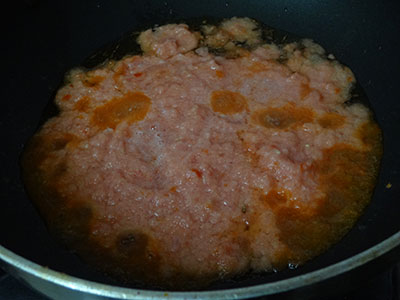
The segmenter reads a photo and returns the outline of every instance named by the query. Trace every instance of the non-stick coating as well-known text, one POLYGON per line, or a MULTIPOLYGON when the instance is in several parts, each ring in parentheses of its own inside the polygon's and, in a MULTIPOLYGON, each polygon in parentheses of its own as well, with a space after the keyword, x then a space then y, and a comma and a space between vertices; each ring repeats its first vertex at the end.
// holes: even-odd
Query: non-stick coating
POLYGON ((134 29, 141 29, 153 24, 171 23, 175 20, 206 17, 220 18, 235 16, 248 16, 274 27, 294 33, 299 36, 312 38, 334 54, 337 59, 351 68, 367 95, 384 134, 384 155, 380 177, 372 203, 355 227, 343 240, 326 253, 300 268, 279 273, 245 278, 239 281, 225 282, 212 288, 246 286, 288 278, 324 267, 352 256, 380 242, 400 230, 400 98, 399 79, 400 61, 398 57, 400 29, 400 3, 396 1, 361 0, 357 1, 270 1, 99 1, 40 1, 26 0, 18 3, 10 13, 14 17, 3 37, 3 72, 2 104, 0 126, 2 145, 0 152, 1 167, 0 172, 0 241, 3 246, 39 264, 82 278, 109 283, 114 283, 88 268, 49 236, 41 220, 27 198, 20 178, 18 160, 24 144, 37 128, 41 113, 68 69, 80 64, 87 56, 108 42, 118 39, 121 35, 134 29))

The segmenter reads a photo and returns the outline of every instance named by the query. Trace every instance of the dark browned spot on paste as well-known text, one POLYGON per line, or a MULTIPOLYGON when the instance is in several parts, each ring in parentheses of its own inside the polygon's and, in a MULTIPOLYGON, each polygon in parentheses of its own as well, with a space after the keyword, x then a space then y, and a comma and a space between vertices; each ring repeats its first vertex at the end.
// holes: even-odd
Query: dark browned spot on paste
POLYGON ((102 76, 88 76, 81 82, 87 87, 97 87, 105 78, 102 76))
POLYGON ((280 107, 272 107, 256 112, 253 116, 253 120, 258 124, 267 128, 280 129, 295 128, 304 124, 312 122, 314 117, 314 113, 312 109, 304 107, 298 107, 291 103, 290 103, 280 107))
POLYGON ((118 236, 116 240, 117 249, 124 255, 130 256, 134 255, 137 256, 141 256, 145 253, 148 241, 148 237, 144 234, 136 231, 135 232, 131 232, 123 233, 118 236))
POLYGON ((328 129, 335 129, 339 128, 344 125, 346 117, 336 113, 326 113, 318 119, 318 122, 321 127, 328 129))
MULTIPOLYGON (((316 177, 324 196, 316 199, 317 206, 312 208, 302 207, 296 207, 288 205, 276 205, 272 207, 276 217, 276 223, 280 232, 280 240, 288 247, 287 251, 280 256, 281 262, 276 263, 281 266, 283 262, 301 263, 321 253, 342 237, 354 224, 370 200, 377 174, 381 155, 381 134, 376 124, 370 122, 363 125, 359 131, 368 133, 368 138, 362 137, 366 141, 366 147, 360 149, 348 144, 338 144, 323 151, 323 159, 314 162, 309 169, 316 177)), ((276 199, 272 203, 279 203, 276 199)))
POLYGON ((159 251, 156 241, 150 236, 138 230, 128 230, 117 235, 115 242, 115 249, 117 250, 111 259, 113 261, 118 265, 124 265, 126 270, 129 270, 129 274, 125 274, 133 277, 136 279, 141 277, 137 277, 142 275, 145 279, 156 278, 159 276, 158 271, 160 262, 159 251))
POLYGON ((230 115, 242 112, 247 108, 247 101, 245 97, 239 93, 230 91, 214 91, 211 95, 211 106, 214 112, 222 113, 223 114, 230 115))
POLYGON ((143 120, 148 112, 150 108, 151 102, 150 98, 140 92, 131 92, 121 97, 114 98, 102 106, 95 109, 93 115, 91 119, 91 123, 96 126, 102 129, 110 128, 115 129, 118 124, 125 121, 129 124, 143 120))
POLYGON ((48 137, 42 137, 44 138, 40 139, 40 143, 43 143, 42 146, 45 150, 47 152, 57 151, 65 148, 67 145, 69 143, 75 139, 78 139, 74 135, 67 133, 62 134, 48 137))

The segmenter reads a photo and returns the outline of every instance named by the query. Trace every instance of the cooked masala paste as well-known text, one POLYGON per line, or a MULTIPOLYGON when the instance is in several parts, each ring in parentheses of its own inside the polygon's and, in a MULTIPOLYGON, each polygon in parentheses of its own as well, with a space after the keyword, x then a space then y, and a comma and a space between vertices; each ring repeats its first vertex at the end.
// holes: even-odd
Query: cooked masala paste
POLYGON ((192 31, 186 24, 171 24, 143 31, 137 39, 144 53, 106 63, 92 70, 74 69, 67 76, 67 84, 58 90, 55 101, 61 113, 46 122, 27 145, 22 157, 23 176, 29 194, 52 232, 91 265, 126 283, 144 282, 148 285, 174 289, 190 289, 204 286, 216 280, 251 272, 264 272, 301 264, 325 251, 351 228, 370 200, 378 170, 382 150, 380 130, 365 105, 347 103, 355 78, 350 69, 327 57, 323 48, 309 40, 280 45, 263 42, 258 24, 247 18, 232 18, 217 25, 204 25, 200 31, 192 31))

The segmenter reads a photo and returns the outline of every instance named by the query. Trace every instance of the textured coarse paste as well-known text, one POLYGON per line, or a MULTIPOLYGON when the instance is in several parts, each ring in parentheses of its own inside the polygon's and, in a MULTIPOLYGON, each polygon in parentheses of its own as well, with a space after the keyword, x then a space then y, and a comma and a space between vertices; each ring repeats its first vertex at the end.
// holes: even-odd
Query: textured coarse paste
POLYGON ((218 25, 204 25, 199 32, 193 32, 184 24, 170 24, 142 32, 138 39, 144 53, 107 63, 93 70, 74 69, 67 75, 68 83, 58 91, 55 101, 60 110, 59 115, 48 120, 29 142, 22 157, 23 175, 29 193, 53 233, 88 262, 112 276, 129 283, 140 281, 149 285, 177 289, 198 288, 218 279, 231 277, 251 271, 260 272, 301 264, 324 251, 346 233, 360 215, 370 199, 381 155, 381 134, 368 109, 360 104, 347 104, 355 80, 351 71, 336 61, 326 57, 323 49, 308 39, 284 45, 264 44, 258 24, 247 18, 233 18, 218 25))

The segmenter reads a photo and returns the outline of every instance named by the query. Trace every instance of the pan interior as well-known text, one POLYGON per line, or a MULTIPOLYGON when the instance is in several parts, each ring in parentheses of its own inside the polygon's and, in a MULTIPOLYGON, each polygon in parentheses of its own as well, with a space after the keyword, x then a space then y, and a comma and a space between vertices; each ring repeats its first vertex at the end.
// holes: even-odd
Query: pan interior
MULTIPOLYGON (((204 20, 214 22, 221 18, 236 15, 246 15, 267 23, 280 24, 286 29, 297 33, 293 34, 265 26, 266 37, 279 44, 283 39, 298 39, 298 35, 314 38, 313 31, 301 26, 291 26, 284 13, 301 21, 300 13, 307 7, 285 6, 284 2, 271 5, 267 13, 262 1, 254 1, 253 5, 246 9, 238 1, 222 2, 216 5, 213 18, 203 18, 209 14, 206 4, 197 3, 197 13, 187 4, 179 5, 178 1, 142 3, 135 7, 124 1, 120 8, 130 12, 121 17, 121 22, 111 27, 111 19, 117 20, 117 13, 104 1, 88 1, 85 5, 76 0, 68 4, 55 1, 54 3, 40 2, 37 7, 21 7, 15 21, 14 33, 6 36, 9 46, 8 55, 14 59, 5 62, 8 77, 7 107, 1 112, 3 124, 1 131, 2 139, 8 141, 0 153, 4 167, 1 171, 1 199, 5 199, 1 215, 2 228, 10 229, 1 231, 2 245, 35 262, 77 277, 114 285, 119 284, 89 268, 74 255, 53 241, 25 194, 19 174, 18 157, 26 140, 31 136, 40 122, 39 117, 61 83, 64 73, 73 66, 81 65, 91 68, 107 59, 119 59, 138 50, 131 28, 140 30, 154 24, 157 19, 159 24, 187 20, 191 26, 197 26, 204 20), (90 40, 89 24, 97 24, 104 20, 111 28, 103 34, 97 31, 90 40), (75 25, 69 20, 74 15, 78 21, 75 25), (149 12, 141 15, 133 10, 149 12), (121 32, 127 32, 121 38, 117 38, 121 32), (116 40, 102 47, 109 40, 116 40)), ((373 62, 366 56, 356 57, 355 53, 363 53, 364 49, 350 43, 351 39, 341 36, 345 40, 340 43, 334 42, 341 39, 333 31, 325 38, 315 29, 325 21, 321 17, 307 22, 316 30, 315 39, 324 45, 352 68, 362 84, 355 86, 353 101, 360 101, 375 110, 377 120, 383 129, 385 141, 385 151, 380 179, 377 185, 373 201, 351 232, 338 244, 322 255, 298 269, 259 275, 250 275, 232 280, 217 283, 209 289, 223 289, 277 281, 307 273, 351 257, 399 231, 400 227, 397 217, 399 202, 395 201, 399 191, 400 175, 392 170, 400 170, 400 160, 396 154, 400 148, 399 106, 399 92, 390 93, 384 89, 395 85, 395 79, 388 75, 395 65, 384 59, 373 62), (368 62, 375 65, 369 70, 363 66, 368 62), (364 92, 360 85, 367 87, 364 92), (380 68, 380 73, 373 73, 380 68), (366 99, 367 93, 371 102, 366 99)), ((393 37, 385 36, 386 40, 376 34, 377 27, 372 29, 362 37, 363 42, 372 36, 384 46, 390 41, 392 46, 398 44, 393 37)), ((322 10, 340 10, 342 14, 348 14, 346 4, 335 5, 331 3, 326 7, 316 5, 322 10)), ((49 103, 41 121, 58 112, 49 103)), ((388 47, 384 49, 387 57, 394 54, 388 47)), ((373 48, 368 42, 365 49, 373 48)))

